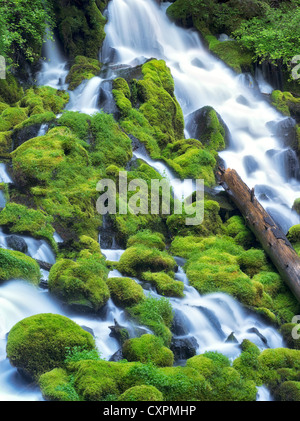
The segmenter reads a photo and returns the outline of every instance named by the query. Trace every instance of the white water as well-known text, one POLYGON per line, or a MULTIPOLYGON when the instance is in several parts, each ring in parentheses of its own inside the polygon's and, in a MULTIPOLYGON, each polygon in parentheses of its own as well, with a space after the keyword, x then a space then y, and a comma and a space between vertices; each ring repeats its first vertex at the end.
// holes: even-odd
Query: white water
MULTIPOLYGON (((268 122, 279 122, 285 118, 271 107, 255 88, 251 80, 243 75, 238 76, 221 62, 205 50, 197 34, 194 32, 179 28, 169 21, 164 12, 170 3, 164 3, 160 8, 154 0, 113 0, 108 7, 108 23, 106 27, 106 37, 102 53, 102 60, 110 63, 113 58, 114 64, 136 65, 150 58, 164 59, 171 70, 175 83, 175 93, 186 118, 191 113, 204 106, 210 105, 219 113, 230 130, 232 141, 230 148, 220 154, 228 167, 234 168, 251 188, 261 184, 276 190, 276 199, 269 197, 261 202, 286 232, 290 226, 299 223, 299 216, 290 210, 296 197, 300 197, 300 184, 297 180, 286 179, 281 172, 281 164, 273 160, 265 153, 271 149, 281 150, 282 146, 279 140, 274 137, 267 126, 268 122), (258 169, 251 174, 247 174, 243 159, 250 155, 256 160, 258 169), (244 98, 246 106, 240 103, 241 94, 244 98)), ((263 92, 270 92, 270 87, 263 79, 262 75, 258 72, 258 84, 263 92)))

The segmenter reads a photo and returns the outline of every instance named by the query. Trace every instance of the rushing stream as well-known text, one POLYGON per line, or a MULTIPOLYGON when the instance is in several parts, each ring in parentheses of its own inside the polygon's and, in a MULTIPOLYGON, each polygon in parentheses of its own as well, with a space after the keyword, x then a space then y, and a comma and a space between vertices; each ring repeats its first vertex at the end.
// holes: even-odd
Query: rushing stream
MULTIPOLYGON (((220 154, 227 167, 235 168, 248 185, 255 188, 260 200, 286 232, 291 225, 299 222, 298 215, 291 210, 295 198, 300 197, 300 185, 297 170, 300 165, 292 153, 274 134, 275 127, 284 122, 285 118, 270 106, 262 94, 271 91, 259 72, 256 80, 247 75, 238 76, 204 48, 196 32, 179 28, 166 17, 165 10, 169 3, 164 3, 160 8, 154 0, 110 0, 107 13, 106 37, 100 59, 106 66, 106 73, 84 82, 70 94, 70 102, 65 109, 93 114, 103 108, 99 102, 101 88, 107 100, 112 100, 107 83, 117 75, 118 68, 133 67, 151 58, 164 59, 171 71, 175 82, 175 93, 188 123, 191 113, 206 105, 212 106, 221 115, 231 134, 229 148, 220 154), (287 163, 294 159, 295 173, 289 173, 287 163)), ((240 354, 239 344, 225 341, 232 332, 239 343, 246 338, 257 344, 262 349, 284 346, 282 339, 276 330, 263 322, 254 314, 248 312, 237 302, 226 294, 218 293, 201 296, 190 284, 179 260, 176 278, 184 283, 185 298, 170 298, 175 316, 173 329, 174 339, 191 340, 198 354, 211 350, 220 351, 233 360, 240 354)), ((15 280, 0 286, 0 400, 43 400, 39 390, 33 385, 28 385, 8 362, 5 355, 6 335, 15 323, 30 315, 49 312, 66 315, 82 326, 93 331, 98 348, 103 358, 109 359, 120 349, 117 340, 110 336, 110 328, 115 320, 132 332, 132 324, 126 319, 123 311, 110 300, 101 316, 86 316, 68 312, 49 294, 47 289, 36 288, 19 280, 15 280)), ((67 62, 55 42, 47 41, 45 48, 46 58, 37 79, 38 85, 46 85, 66 90, 67 62)), ((55 258, 47 243, 23 236, 27 246, 27 254, 38 259, 54 264, 55 258)), ((134 152, 136 157, 144 160, 172 181, 176 177, 165 164, 151 159, 144 149, 140 148, 134 152)), ((124 251, 114 245, 106 249, 101 245, 103 253, 109 261, 118 261, 124 251)), ((0 181, 7 183, 12 182, 3 164, 0 164, 0 181)), ((0 230, 0 247, 9 248, 8 235, 0 230)), ((266 388, 259 388, 257 400, 269 400, 270 396, 266 388)), ((136 279, 145 289, 145 294, 160 298, 155 290, 136 279)), ((118 271, 112 270, 108 276, 122 276, 118 271)), ((46 134, 47 126, 42 125, 39 135, 46 134)), ((175 194, 180 187, 173 184, 175 194)), ((55 241, 62 241, 56 234, 55 241)), ((47 280, 47 272, 42 275, 47 280)), ((0 204, 4 199, 0 196, 0 204)))

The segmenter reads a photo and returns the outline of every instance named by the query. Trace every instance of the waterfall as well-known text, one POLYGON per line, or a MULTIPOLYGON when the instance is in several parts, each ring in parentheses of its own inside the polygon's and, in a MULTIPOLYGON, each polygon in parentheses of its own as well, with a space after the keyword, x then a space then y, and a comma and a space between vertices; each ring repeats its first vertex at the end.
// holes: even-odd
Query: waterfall
MULTIPOLYGON (((293 173, 287 173, 287 163, 295 158, 272 132, 272 124, 279 124, 285 119, 266 102, 261 93, 271 91, 260 73, 257 77, 257 84, 261 92, 255 86, 255 81, 248 77, 237 75, 204 48, 196 31, 180 29, 166 17, 165 10, 169 3, 164 3, 159 7, 154 0, 111 0, 107 12, 106 37, 100 58, 107 66, 118 65, 135 66, 151 58, 165 59, 175 81, 175 94, 182 108, 186 121, 191 112, 209 104, 220 114, 231 132, 232 143, 228 149, 220 154, 227 166, 236 169, 250 187, 256 187, 263 205, 267 205, 286 230, 300 219, 291 210, 294 199, 300 196, 300 185, 297 177, 298 163, 293 173)), ((233 333, 239 343, 247 337, 262 350, 267 347, 276 348, 284 345, 281 337, 275 329, 267 325, 254 314, 247 312, 237 301, 225 294, 218 293, 201 296, 190 284, 180 263, 175 277, 184 283, 185 298, 169 298, 176 316, 184 327, 182 332, 173 333, 177 338, 194 337, 198 345, 196 350, 198 354, 211 350, 222 352, 233 360, 242 352, 237 344, 225 340, 233 333)), ((132 326, 122 309, 118 308, 110 299, 105 308, 105 316, 83 316, 65 311, 45 289, 34 287, 19 280, 15 280, 0 286, 0 400, 42 400, 39 389, 31 388, 9 364, 5 355, 6 335, 15 323, 31 315, 48 312, 65 315, 79 324, 93 330, 98 348, 103 358, 109 359, 118 349, 118 342, 110 336, 109 326, 116 320, 130 330, 132 326)), ((38 77, 38 84, 66 90, 67 61, 60 52, 58 43, 50 40, 45 43, 45 59, 38 77)), ((70 102, 66 109, 92 114, 100 111, 99 96, 104 79, 97 76, 83 83, 70 94, 70 102)), ((54 264, 55 258, 51 249, 42 241, 23 236, 28 248, 28 255, 54 264)), ((175 176, 165 164, 151 159, 145 150, 138 149, 134 151, 136 158, 141 158, 172 182, 175 176)), ((124 250, 112 246, 101 250, 108 261, 119 261, 124 250)), ((268 391, 263 387, 258 389, 258 400, 271 400, 268 391)), ((0 163, 0 178, 5 182, 11 182, 4 166, 0 163)), ((0 246, 7 249, 7 235, 0 231, 0 246)), ((153 288, 143 290, 157 298, 162 298, 153 288)), ((174 192, 181 197, 181 185, 173 184, 174 192)), ((108 277, 123 276, 116 270, 111 270, 108 277)), ((46 126, 41 129, 40 135, 45 134, 46 126)), ((60 237, 54 234, 55 241, 61 241, 60 237)), ((143 282, 134 279, 144 287, 143 282)))
POLYGON ((220 154, 228 168, 234 168, 250 188, 258 187, 261 192, 269 188, 276 192, 275 199, 265 194, 259 198, 263 206, 267 208, 277 222, 286 231, 293 225, 300 222, 299 216, 291 210, 294 200, 300 196, 300 184, 293 174, 282 173, 283 160, 274 160, 270 154, 272 150, 282 151, 285 147, 272 131, 270 123, 281 124, 287 119, 268 104, 256 85, 265 93, 269 93, 271 88, 264 80, 261 72, 257 70, 257 83, 245 75, 237 75, 223 63, 206 50, 196 32, 178 27, 168 19, 164 12, 170 3, 164 3, 160 8, 154 0, 113 0, 108 7, 108 23, 106 27, 106 35, 101 58, 104 62, 132 66, 151 58, 164 59, 171 71, 175 82, 175 93, 184 113, 185 119, 194 111, 204 106, 212 106, 221 116, 231 133, 231 143, 228 149, 220 154), (249 172, 247 166, 249 156, 255 164, 254 170, 249 172))

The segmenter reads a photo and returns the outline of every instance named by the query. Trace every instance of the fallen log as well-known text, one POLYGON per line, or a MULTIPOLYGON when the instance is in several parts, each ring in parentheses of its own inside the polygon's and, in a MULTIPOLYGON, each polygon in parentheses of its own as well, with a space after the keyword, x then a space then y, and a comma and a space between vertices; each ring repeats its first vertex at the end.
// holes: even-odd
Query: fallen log
POLYGON ((224 189, 240 211, 244 217, 247 225, 254 234, 271 260, 281 276, 296 298, 300 303, 300 258, 285 235, 255 197, 254 189, 250 190, 240 177, 235 170, 229 169, 225 170, 219 167, 217 175, 220 184, 224 189))

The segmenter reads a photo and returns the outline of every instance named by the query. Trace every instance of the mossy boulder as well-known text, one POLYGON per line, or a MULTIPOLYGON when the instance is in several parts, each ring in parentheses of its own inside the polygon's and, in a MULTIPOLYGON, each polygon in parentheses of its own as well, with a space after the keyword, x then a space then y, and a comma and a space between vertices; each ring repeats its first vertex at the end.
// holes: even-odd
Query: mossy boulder
POLYGON ((292 243, 296 243, 300 241, 300 224, 299 224, 291 227, 288 232, 287 235, 288 240, 292 242, 292 243))
POLYGON ((127 242, 127 247, 130 247, 136 244, 143 244, 151 248, 156 248, 162 251, 166 248, 165 241, 163 234, 155 232, 153 232, 150 230, 145 229, 138 232, 134 235, 129 238, 127 242))
POLYGON ((142 273, 142 279, 147 282, 149 282, 154 285, 158 293, 164 296, 175 297, 184 297, 183 289, 184 291, 184 286, 183 282, 174 280, 175 278, 164 272, 152 272, 148 271, 142 273))
POLYGON ((106 267, 104 259, 100 254, 92 254, 83 250, 83 255, 75 261, 67 259, 60 259, 52 267, 50 271, 48 284, 50 292, 61 299, 65 303, 69 306, 77 308, 77 310, 85 312, 98 312, 106 303, 110 296, 108 287, 106 283, 108 270, 106 267))
POLYGON ((27 115, 24 109, 17 107, 9 107, 4 110, 1 115, 0 126, 0 131, 3 132, 11 130, 15 126, 19 124, 26 119, 27 119, 27 115))
POLYGON ((136 363, 120 362, 121 363, 102 361, 83 360, 73 364, 70 367, 73 373, 74 386, 81 399, 85 401, 99 401, 111 399, 112 396, 116 397, 125 391, 128 387, 124 383, 124 379, 129 371, 136 363))
POLYGON ((154 334, 163 340, 163 344, 166 346, 170 346, 172 335, 170 330, 172 323, 174 315, 172 307, 169 300, 165 297, 159 298, 154 298, 149 295, 142 301, 138 304, 132 307, 127 308, 128 312, 132 318, 140 324, 149 327, 154 334))
POLYGON ((145 296, 142 287, 133 280, 132 278, 108 278, 107 283, 110 293, 111 297, 116 304, 117 305, 123 307, 129 307, 137 304, 145 298, 145 296))
POLYGON ((286 381, 281 384, 278 388, 275 393, 275 399, 278 401, 300 401, 300 381, 286 381))
POLYGON ((74 63, 71 68, 66 78, 66 83, 68 83, 68 89, 73 90, 81 84, 84 80, 88 80, 95 76, 99 74, 101 69, 101 65, 99 61, 95 59, 88 58, 83 56, 78 56, 74 58, 74 63))
POLYGON ((90 350, 94 348, 95 344, 92 335, 84 330, 74 322, 66 317, 60 315, 47 313, 31 316, 22 320, 12 327, 7 340, 7 355, 12 365, 16 367, 32 378, 38 380, 39 376, 55 368, 63 368, 66 354, 66 348, 70 348, 77 346, 90 350))
POLYGON ((149 248, 141 244, 137 244, 131 247, 130 247, 123 253, 121 257, 118 265, 118 269, 123 273, 132 276, 137 276, 141 273, 150 270, 154 272, 166 271, 174 270, 176 263, 172 256, 170 256, 167 252, 149 248))
POLYGON ((210 388, 207 394, 207 400, 216 401, 255 401, 257 392, 255 383, 253 381, 243 377, 235 368, 231 367, 231 363, 227 357, 217 352, 207 352, 203 354, 195 356, 187 360, 186 366, 195 369, 210 383, 210 388))
POLYGON ((118 401, 148 401, 152 402, 159 401, 163 401, 163 395, 158 389, 153 386, 145 385, 141 385, 139 386, 135 386, 126 390, 124 393, 119 396, 118 401))
POLYGON ((250 248, 257 243, 253 234, 250 230, 246 225, 243 217, 238 215, 234 215, 226 221, 225 226, 225 233, 229 236, 233 238, 237 244, 242 246, 246 249, 250 248))
POLYGON ((174 362, 174 356, 171 350, 164 346, 161 339, 154 335, 146 334, 139 338, 135 338, 127 340, 123 345, 122 351, 125 358, 129 361, 139 361, 143 363, 151 362, 157 366, 162 367, 168 366, 172 366, 174 362))
POLYGON ((22 279, 28 281, 33 284, 38 285, 41 277, 40 269, 38 264, 35 260, 28 256, 18 251, 0 249, 0 283, 4 281, 15 279, 22 279))
POLYGON ((4 225, 13 233, 18 233, 29 234, 36 238, 44 238, 56 249, 56 244, 53 238, 54 231, 55 231, 51 224, 54 219, 41 210, 28 208, 23 205, 11 202, 6 204, 5 208, 0 213, 0 225, 4 225))
POLYGON ((241 270, 247 274, 248 276, 252 277, 262 271, 267 271, 269 267, 266 254, 263 250, 257 249, 252 248, 244 252, 239 256, 237 260, 240 266, 241 270))
POLYGON ((195 218, 199 216, 199 211, 192 208, 193 205, 190 205, 188 209, 184 208, 182 214, 172 214, 168 216, 166 222, 169 230, 172 236, 188 236, 190 235, 209 236, 220 234, 223 232, 223 223, 219 214, 220 208, 219 204, 217 202, 210 200, 206 200, 202 203, 200 203, 196 206, 203 206, 203 220, 201 223, 194 225, 187 225, 187 218, 195 218))
POLYGON ((297 121, 300 121, 299 119, 300 111, 300 98, 298 98, 294 97, 292 93, 288 92, 283 92, 279 90, 274 90, 271 95, 271 102, 274 107, 283 114, 287 116, 292 116, 290 117, 296 118, 297 121))
POLYGON ((61 368, 56 368, 52 370, 41 375, 39 379, 39 385, 44 398, 48 401, 79 401, 80 399, 71 382, 70 377, 68 373, 65 369, 61 368))

